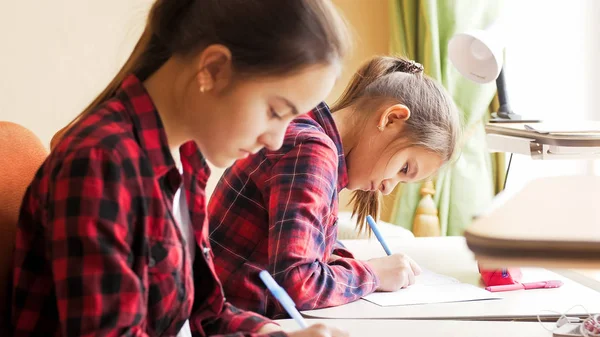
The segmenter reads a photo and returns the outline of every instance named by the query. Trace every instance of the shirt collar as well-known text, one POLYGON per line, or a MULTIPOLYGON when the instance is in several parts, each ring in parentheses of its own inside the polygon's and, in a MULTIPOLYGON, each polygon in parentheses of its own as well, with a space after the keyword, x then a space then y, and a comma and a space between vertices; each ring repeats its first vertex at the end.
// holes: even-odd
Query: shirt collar
POLYGON ((325 133, 334 143, 337 149, 338 155, 338 182, 337 187, 339 192, 348 185, 348 175, 346 162, 344 154, 342 140, 330 110, 327 104, 323 102, 310 112, 309 116, 319 124, 323 129, 325 133))
MULTIPOLYGON (((167 136, 159 114, 150 96, 140 80, 135 75, 131 74, 126 77, 122 83, 118 92, 117 96, 125 105, 134 126, 133 131, 142 148, 146 153, 150 161, 155 174, 160 177, 172 170, 177 170, 176 166, 170 151, 167 140, 167 136)), ((192 170, 200 171, 207 178, 210 174, 210 170, 205 160, 195 142, 191 141, 181 146, 180 151, 184 171, 189 165, 192 170)))

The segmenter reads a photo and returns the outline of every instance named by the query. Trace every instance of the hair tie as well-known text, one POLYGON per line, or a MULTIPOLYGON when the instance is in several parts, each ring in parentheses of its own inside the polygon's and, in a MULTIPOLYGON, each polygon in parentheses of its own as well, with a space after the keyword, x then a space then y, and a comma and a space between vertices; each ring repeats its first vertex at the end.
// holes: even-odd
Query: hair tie
POLYGON ((409 63, 406 68, 406 71, 407 73, 416 74, 420 73, 424 71, 424 68, 422 64, 414 61, 415 60, 409 60, 408 63, 409 63))
POLYGON ((412 60, 402 59, 404 58, 397 58, 395 66, 390 70, 393 72, 401 72, 411 74, 417 74, 421 73, 425 70, 424 69, 423 65, 419 63, 412 60))

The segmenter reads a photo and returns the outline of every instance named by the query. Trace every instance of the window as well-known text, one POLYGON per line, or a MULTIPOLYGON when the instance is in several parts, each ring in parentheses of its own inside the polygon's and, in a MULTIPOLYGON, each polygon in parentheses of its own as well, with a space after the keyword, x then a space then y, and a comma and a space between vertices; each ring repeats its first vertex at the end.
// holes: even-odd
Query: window
MULTIPOLYGON (((600 15, 600 1, 588 0, 563 1, 559 0, 506 0, 505 14, 506 50, 505 63, 509 98, 514 111, 526 118, 538 118, 544 120, 560 120, 569 119, 578 120, 591 119, 600 120, 600 23, 597 19, 600 15)), ((514 155, 506 188, 520 187, 531 179, 543 176, 582 174, 600 174, 600 160, 577 160, 535 161, 526 156, 514 155)))

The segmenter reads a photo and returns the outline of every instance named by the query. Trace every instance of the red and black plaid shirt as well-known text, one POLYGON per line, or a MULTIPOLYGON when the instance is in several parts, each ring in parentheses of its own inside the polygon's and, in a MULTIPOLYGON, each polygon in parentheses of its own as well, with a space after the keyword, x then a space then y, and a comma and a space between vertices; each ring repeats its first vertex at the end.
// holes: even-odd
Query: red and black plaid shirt
POLYGON ((285 313, 282 308, 265 289, 258 276, 258 271, 267 269, 287 291, 301 310, 305 310, 346 304, 374 291, 378 285, 378 279, 366 263, 354 259, 352 254, 337 244, 337 226, 338 192, 347 185, 347 173, 341 140, 328 107, 323 103, 308 114, 294 120, 287 131, 282 148, 276 151, 263 150, 256 155, 237 162, 222 177, 209 203, 210 238, 214 248, 216 269, 229 299, 234 305, 275 318, 284 317, 285 313), (344 257, 333 262, 328 262, 332 253, 344 257))
MULTIPOLYGON (((123 83, 118 93, 94 112, 77 123, 45 161, 28 189, 22 205, 17 236, 12 298, 12 321, 16 336, 175 336, 188 317, 194 337, 243 331, 256 331, 269 321, 259 315, 241 311, 225 302, 220 282, 215 273, 208 238, 205 204, 205 188, 209 173, 206 163, 194 142, 183 144, 180 150, 184 176, 179 174, 169 150, 165 133, 157 111, 140 81, 132 74, 123 83), (191 222, 197 244, 195 261, 192 266, 190 253, 172 214, 172 200, 181 183, 188 200, 191 222)), ((254 336, 239 332, 236 336, 254 336)))

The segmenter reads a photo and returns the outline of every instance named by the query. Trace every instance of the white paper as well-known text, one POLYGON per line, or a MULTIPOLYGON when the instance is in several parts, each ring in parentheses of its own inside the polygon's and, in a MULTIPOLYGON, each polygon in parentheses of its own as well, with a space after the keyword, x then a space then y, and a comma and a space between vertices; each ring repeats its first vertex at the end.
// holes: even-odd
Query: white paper
POLYGON ((364 299, 381 306, 395 306, 424 304, 458 302, 497 299, 502 298, 485 290, 469 284, 461 283, 456 279, 443 275, 437 274, 428 270, 424 270, 422 274, 416 277, 416 283, 410 287, 393 292, 380 292, 371 294, 364 297, 364 299))
POLYGON ((456 284, 461 283, 457 279, 444 275, 435 273, 427 269, 423 269, 420 275, 416 276, 416 280, 415 285, 433 286, 440 285, 456 284))

